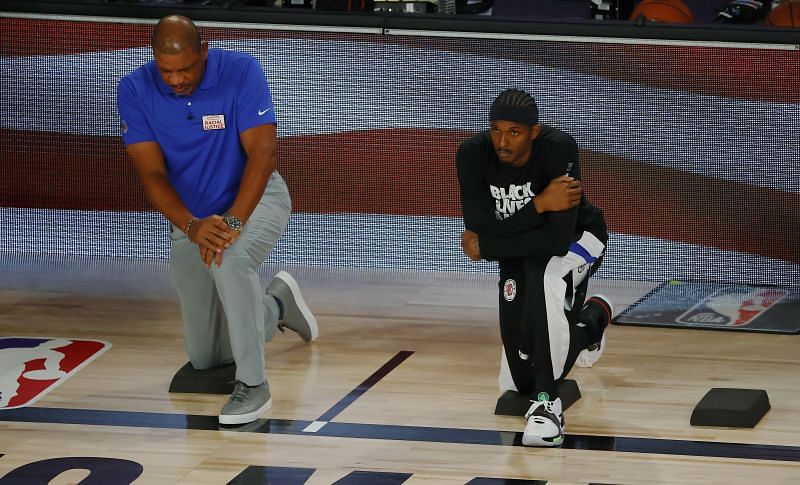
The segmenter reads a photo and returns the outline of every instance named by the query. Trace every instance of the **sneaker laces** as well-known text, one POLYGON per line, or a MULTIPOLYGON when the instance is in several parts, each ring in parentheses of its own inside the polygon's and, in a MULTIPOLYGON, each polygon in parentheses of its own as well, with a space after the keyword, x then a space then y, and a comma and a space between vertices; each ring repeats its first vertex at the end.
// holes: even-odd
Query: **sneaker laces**
POLYGON ((230 401, 245 401, 248 393, 248 386, 242 382, 237 380, 235 383, 234 389, 230 397, 230 401))
POLYGON ((541 410, 543 406, 545 412, 549 413, 559 418, 555 408, 555 401, 530 401, 534 403, 538 402, 542 404, 528 411, 525 416, 526 419, 535 414, 537 414, 537 411, 542 414, 541 410))

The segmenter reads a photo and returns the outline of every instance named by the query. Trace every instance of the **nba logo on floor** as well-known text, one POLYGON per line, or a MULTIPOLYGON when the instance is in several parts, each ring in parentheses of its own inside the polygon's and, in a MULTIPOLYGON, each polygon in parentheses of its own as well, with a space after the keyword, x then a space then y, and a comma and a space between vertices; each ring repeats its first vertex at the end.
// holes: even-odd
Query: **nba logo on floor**
POLYGON ((111 344, 103 341, 79 339, 16 337, 0 338, 0 410, 27 406, 35 402, 110 348, 111 344))
POLYGON ((724 288, 713 293, 702 300, 696 305, 677 318, 676 322, 686 324, 738 327, 747 325, 787 296, 788 292, 782 289, 772 288, 734 287, 724 288))

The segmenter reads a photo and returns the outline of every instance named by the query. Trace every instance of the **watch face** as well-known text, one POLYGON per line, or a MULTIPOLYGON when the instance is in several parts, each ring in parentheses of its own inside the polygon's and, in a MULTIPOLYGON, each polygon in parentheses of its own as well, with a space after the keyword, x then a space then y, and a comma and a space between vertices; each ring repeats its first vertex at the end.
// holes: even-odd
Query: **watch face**
POLYGON ((228 226, 230 228, 234 230, 241 231, 243 227, 241 220, 237 217, 233 216, 227 216, 222 219, 228 226))

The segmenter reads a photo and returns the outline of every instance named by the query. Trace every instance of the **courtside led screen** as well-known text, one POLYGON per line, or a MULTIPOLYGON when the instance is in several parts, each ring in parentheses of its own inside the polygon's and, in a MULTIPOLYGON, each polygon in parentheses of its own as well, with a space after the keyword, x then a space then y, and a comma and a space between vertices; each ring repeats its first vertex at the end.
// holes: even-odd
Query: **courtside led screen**
MULTIPOLYGON (((519 87, 537 96, 542 120, 574 135, 581 151, 581 169, 587 196, 604 211, 612 234, 600 277, 638 280, 695 279, 748 283, 797 285, 800 280, 800 127, 800 51, 695 45, 660 45, 385 35, 381 33, 302 32, 231 28, 201 28, 211 47, 249 52, 261 62, 270 81, 279 124, 279 170, 290 185, 295 210, 288 231, 269 260, 281 264, 467 272, 493 270, 492 263, 473 264, 460 252, 459 235, 462 229, 454 157, 459 142, 487 126, 488 104, 504 88, 519 87)), ((150 24, 2 18, 0 56, 0 160, 3 176, 0 184, 1 252, 165 258, 168 253, 168 224, 150 208, 122 145, 115 99, 118 79, 150 59, 150 24)))

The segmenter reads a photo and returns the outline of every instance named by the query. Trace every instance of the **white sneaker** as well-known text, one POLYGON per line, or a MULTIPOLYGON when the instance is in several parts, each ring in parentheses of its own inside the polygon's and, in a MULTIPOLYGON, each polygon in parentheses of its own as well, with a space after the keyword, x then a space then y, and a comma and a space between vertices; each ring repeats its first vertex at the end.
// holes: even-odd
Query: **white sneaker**
MULTIPOLYGON (((613 306, 608 298, 601 295, 594 295, 585 302, 584 311, 591 305, 594 310, 593 315, 601 329, 602 335, 600 340, 591 344, 585 349, 580 352, 576 360, 575 365, 579 367, 590 368, 599 360, 603 353, 606 345, 606 338, 605 331, 609 324, 613 316, 613 306)), ((579 322, 577 326, 585 326, 584 323, 579 322)))
POLYGON ((534 401, 525 415, 527 422, 522 439, 523 446, 554 447, 559 446, 563 443, 564 435, 564 421, 562 409, 562 403, 559 397, 554 401, 534 401))

